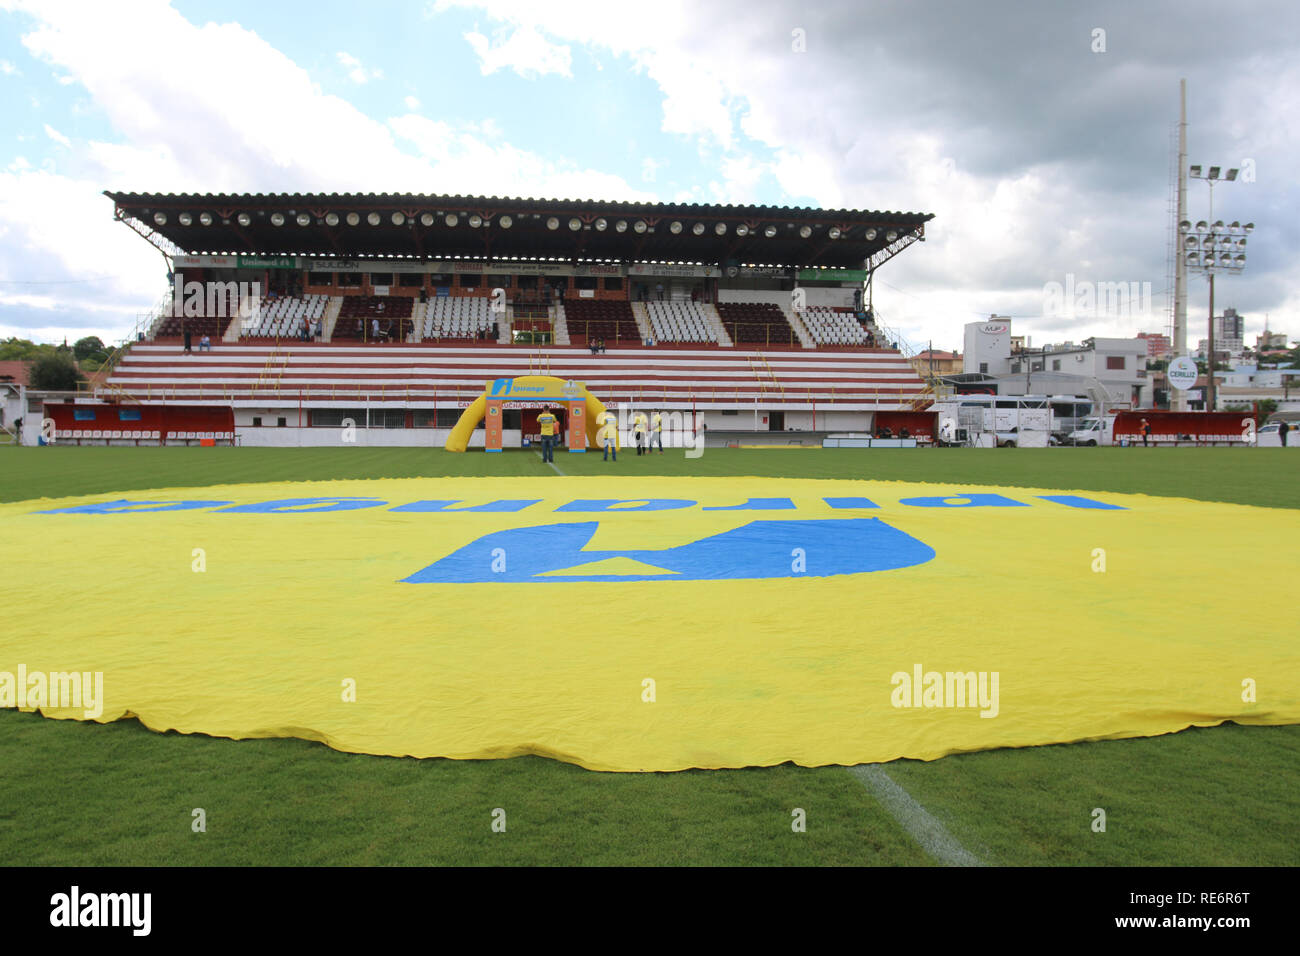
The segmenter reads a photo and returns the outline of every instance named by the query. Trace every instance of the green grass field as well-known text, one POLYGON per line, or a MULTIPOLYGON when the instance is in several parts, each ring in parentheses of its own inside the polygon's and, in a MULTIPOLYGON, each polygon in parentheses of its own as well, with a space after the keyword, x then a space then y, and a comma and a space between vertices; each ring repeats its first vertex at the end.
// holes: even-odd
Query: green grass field
MULTIPOLYGON (((928 865, 936 862, 868 789, 845 768, 776 768, 605 775, 536 757, 491 761, 416 760, 346 754, 300 740, 237 741, 148 731, 134 721, 100 724, 51 720, 6 709, 0 719, 0 854, 17 865, 502 864, 928 865), (791 833, 792 809, 807 811, 807 833, 791 833), (191 833, 191 810, 206 810, 207 833, 191 833), (492 833, 491 813, 506 808, 507 833, 492 833)), ((886 772, 982 862, 994 865, 1300 865, 1300 727, 1223 726, 1152 738, 1010 749, 887 764, 886 772), (1106 809, 1107 833, 1091 833, 1092 809, 1106 809)), ((888 452, 710 450, 701 458, 622 455, 616 466, 593 455, 556 455, 565 474, 751 475, 933 481, 1158 494, 1300 509, 1300 456, 1274 449, 1178 449, 932 450, 888 452)), ((463 475, 557 475, 532 452, 454 455, 418 449, 7 449, 0 450, 0 501, 251 481, 463 475)), ((22 579, 10 570, 5 587, 22 579)))

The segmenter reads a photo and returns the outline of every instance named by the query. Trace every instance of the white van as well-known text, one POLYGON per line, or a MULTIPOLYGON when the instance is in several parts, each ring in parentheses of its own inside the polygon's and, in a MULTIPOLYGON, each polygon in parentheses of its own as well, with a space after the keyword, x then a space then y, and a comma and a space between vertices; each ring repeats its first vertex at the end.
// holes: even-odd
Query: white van
MULTIPOLYGON (((1281 447, 1280 423, 1275 421, 1259 427, 1256 433, 1256 443, 1258 447, 1281 447)), ((1300 423, 1291 422, 1287 438, 1287 448, 1300 446, 1300 423)))
POLYGON ((1068 444, 1080 446, 1109 446, 1113 444, 1113 434, 1116 416, 1087 417, 1080 428, 1070 433, 1067 440, 1068 444))

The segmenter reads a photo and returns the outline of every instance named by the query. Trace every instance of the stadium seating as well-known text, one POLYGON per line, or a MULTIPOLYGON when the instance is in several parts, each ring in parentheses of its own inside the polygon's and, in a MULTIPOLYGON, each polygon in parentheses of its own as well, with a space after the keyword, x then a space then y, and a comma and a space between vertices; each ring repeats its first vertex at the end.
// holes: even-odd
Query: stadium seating
POLYGON ((243 323, 241 338, 298 338, 301 333, 301 323, 323 320, 325 308, 328 302, 328 295, 308 295, 302 298, 282 297, 262 300, 253 316, 243 323))
POLYGON ((717 308, 725 329, 735 343, 775 346, 799 346, 800 342, 779 306, 771 303, 718 303, 717 308))
MULTIPOLYGON (((192 335, 193 347, 197 348, 199 340, 203 335, 208 335, 212 341, 219 341, 232 320, 230 317, 210 317, 206 316, 192 317, 167 316, 158 327, 154 334, 155 339, 180 338, 187 331, 192 335)), ((236 318, 232 321, 240 321, 236 318)))
POLYGON ((410 328, 409 321, 412 315, 413 299, 409 297, 387 296, 349 296, 344 299, 331 339, 335 341, 359 340, 372 341, 374 337, 372 320, 378 320, 380 340, 399 341, 410 328))
POLYGON ((480 296, 434 297, 423 303, 416 303, 413 314, 417 335, 424 340, 473 340, 490 337, 496 318, 491 311, 490 299, 480 296))
POLYGON ((868 333, 856 318, 852 310, 847 308, 813 307, 798 314, 817 346, 865 346, 868 341, 868 333))
POLYGON ((716 343, 716 337, 700 306, 693 302, 647 302, 645 306, 653 338, 657 342, 716 343))
POLYGON ((568 299, 565 303, 565 312, 570 341, 575 344, 582 344, 593 339, 602 340, 608 345, 623 343, 640 344, 640 335, 629 301, 623 300, 568 299))

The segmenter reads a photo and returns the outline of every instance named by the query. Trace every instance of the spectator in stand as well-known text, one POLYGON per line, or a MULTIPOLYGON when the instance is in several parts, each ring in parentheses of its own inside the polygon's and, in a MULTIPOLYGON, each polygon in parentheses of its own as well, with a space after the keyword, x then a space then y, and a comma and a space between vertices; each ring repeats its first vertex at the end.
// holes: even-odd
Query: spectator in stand
POLYGON ((1148 447, 1152 430, 1149 422, 1146 418, 1142 418, 1140 425, 1140 429, 1142 436, 1144 447, 1148 447))
POLYGON ((656 296, 659 301, 664 301, 664 287, 662 282, 656 284, 656 296))
POLYGON ((192 334, 187 327, 183 332, 183 349, 184 353, 191 353, 192 349, 192 334))
POLYGON ((378 318, 372 318, 371 327, 371 337, 373 342, 378 342, 380 337, 380 331, 378 318))
POLYGON ((593 339, 589 341, 589 345, 591 354, 597 354, 599 350, 599 344, 597 340, 593 339))
POLYGON ((358 339, 362 339, 364 335, 364 326, 363 319, 359 316, 356 321, 356 336, 358 339))
POLYGON ((211 346, 210 337, 206 334, 201 337, 200 344, 200 351, 211 351, 211 346))

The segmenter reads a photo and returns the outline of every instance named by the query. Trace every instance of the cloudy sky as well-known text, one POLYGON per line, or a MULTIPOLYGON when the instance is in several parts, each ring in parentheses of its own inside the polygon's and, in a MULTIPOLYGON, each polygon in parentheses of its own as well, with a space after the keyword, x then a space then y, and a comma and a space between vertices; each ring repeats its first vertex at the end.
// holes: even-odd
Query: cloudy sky
MULTIPOLYGON (((0 337, 122 339, 165 289, 160 254, 113 218, 104 190, 225 192, 384 191, 797 205, 931 212, 928 237, 879 271, 875 301, 882 318, 917 344, 960 348, 962 325, 997 312, 1036 343, 1165 330, 1170 144, 1178 113, 1178 80, 1188 79, 1189 160, 1248 169, 1255 180, 1217 187, 1214 218, 1256 222, 1246 274, 1218 282, 1216 303, 1245 313, 1248 343, 1266 325, 1300 337, 1300 165, 1300 5, 1288 0, 1237 3, 877 0, 815 3, 756 0, 659 0, 651 4, 509 0, 356 3, 174 0, 0 1, 0 337), (1127 315, 1057 314, 1044 288, 1072 281, 1150 283, 1150 311, 1127 315)), ((1191 342, 1203 335, 1207 283, 1190 281, 1191 342)), ((1191 219, 1208 216, 1208 188, 1194 181, 1188 189, 1191 219)))

